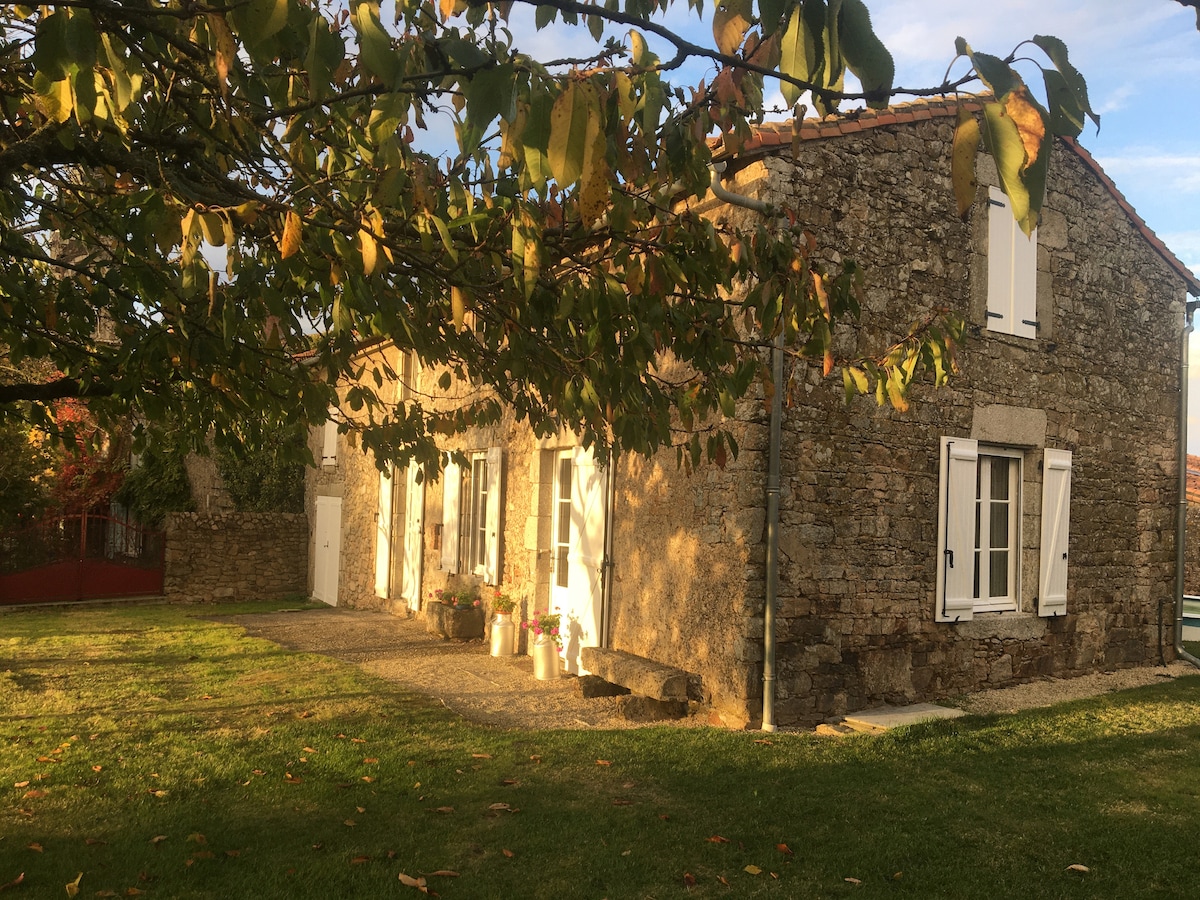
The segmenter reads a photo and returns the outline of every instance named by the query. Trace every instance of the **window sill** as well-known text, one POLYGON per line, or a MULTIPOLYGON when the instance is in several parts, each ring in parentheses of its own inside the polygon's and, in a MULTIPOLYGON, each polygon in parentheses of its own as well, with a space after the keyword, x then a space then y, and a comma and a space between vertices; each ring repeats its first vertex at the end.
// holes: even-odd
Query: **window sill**
POLYGON ((955 628, 960 636, 970 638, 996 638, 1016 640, 1029 639, 1039 639, 1046 634, 1046 621, 1032 612, 1020 611, 1008 611, 1006 612, 978 612, 971 621, 958 623, 955 628))

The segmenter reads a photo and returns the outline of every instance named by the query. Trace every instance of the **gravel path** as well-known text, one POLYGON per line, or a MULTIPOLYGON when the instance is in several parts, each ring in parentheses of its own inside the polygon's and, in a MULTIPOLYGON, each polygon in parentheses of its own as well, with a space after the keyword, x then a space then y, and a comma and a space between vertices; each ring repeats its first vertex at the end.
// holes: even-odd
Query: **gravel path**
MULTIPOLYGON (((223 617, 216 620, 243 627, 249 635, 264 638, 293 650, 329 655, 358 665, 368 672, 440 700, 450 710, 473 721, 505 727, 579 729, 635 728, 645 723, 630 721, 620 713, 617 698, 584 698, 576 691, 577 678, 567 677, 542 683, 533 678, 532 659, 523 655, 501 660, 490 656, 484 643, 450 641, 425 633, 423 621, 377 612, 333 608, 223 617)), ((1198 672, 1185 662, 1167 666, 1127 669, 1069 679, 1051 679, 959 697, 954 704, 970 713, 1007 713, 1130 688, 1198 672)), ((676 725, 707 725, 709 720, 702 714, 671 722, 676 725)))

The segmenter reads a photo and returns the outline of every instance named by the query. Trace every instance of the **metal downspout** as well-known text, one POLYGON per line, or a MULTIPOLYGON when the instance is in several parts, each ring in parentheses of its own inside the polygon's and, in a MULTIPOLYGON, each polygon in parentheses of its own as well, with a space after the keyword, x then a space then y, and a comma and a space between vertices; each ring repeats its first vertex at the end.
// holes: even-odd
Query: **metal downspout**
POLYGON ((1174 647, 1178 656, 1195 666, 1200 667, 1200 659, 1186 651, 1183 646, 1183 608, 1185 583, 1187 504, 1187 492, 1188 382, 1189 371, 1188 352, 1190 335, 1194 330, 1193 318, 1200 301, 1193 300, 1187 303, 1185 325, 1181 341, 1178 473, 1178 499, 1176 533, 1176 569, 1174 647))
POLYGON ((600 634, 600 646, 607 649, 610 645, 610 625, 615 563, 614 557, 615 503, 616 495, 615 486, 617 454, 611 453, 609 458, 606 475, 606 495, 604 522, 604 556, 602 564, 602 596, 600 634))
POLYGON ((767 482, 766 489, 766 576, 764 606, 764 643, 762 731, 775 732, 774 710, 776 666, 776 607, 778 596, 778 563, 781 466, 783 371, 784 367, 783 336, 782 328, 772 347, 772 380, 774 388, 771 402, 767 482))
MULTIPOLYGON (((763 698, 762 731, 776 732, 774 703, 776 672, 776 607, 778 596, 779 516, 781 484, 780 450, 782 437, 784 338, 782 328, 772 344, 772 377, 774 392, 771 398, 766 496, 766 533, 763 662, 763 698)), ((724 188, 720 180, 726 167, 724 161, 711 165, 711 190, 719 200, 769 216, 777 214, 775 208, 764 201, 732 193, 724 188)))

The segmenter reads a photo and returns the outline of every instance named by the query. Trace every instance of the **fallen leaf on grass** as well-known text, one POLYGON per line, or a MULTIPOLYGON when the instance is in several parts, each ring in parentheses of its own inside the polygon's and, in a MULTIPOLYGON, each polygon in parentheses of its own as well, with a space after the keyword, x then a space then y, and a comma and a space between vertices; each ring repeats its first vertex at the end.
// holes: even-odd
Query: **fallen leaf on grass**
POLYGON ((367 783, 371 783, 376 779, 372 776, 362 776, 361 780, 367 783))
POLYGON ((844 877, 844 882, 856 885, 860 885, 863 883, 860 879, 852 877, 844 877))
POLYGON ((44 763, 56 763, 61 762, 61 760, 47 756, 41 756, 37 758, 37 762, 44 763))
POLYGON ((506 810, 511 812, 515 812, 510 805, 510 804, 502 802, 497 802, 489 805, 488 810, 506 810))
POLYGON ((167 797, 170 791, 164 790, 151 789, 146 792, 159 799, 167 797))
POLYGON ((730 882, 722 875, 718 875, 717 880, 722 884, 726 886, 730 886, 730 882))
POLYGON ((690 888, 696 886, 696 879, 691 873, 685 872, 683 876, 683 880, 685 887, 690 888))
POLYGON ((743 871, 747 872, 749 874, 754 875, 758 875, 762 873, 762 869, 755 865, 751 864, 744 867, 743 871))
POLYGON ((753 744, 764 745, 773 745, 774 742, 768 739, 756 739, 753 744))
POLYGON ((718 835, 714 835, 706 839, 705 838, 706 842, 725 844, 730 843, 730 840, 722 836, 718 835))
POLYGON ((422 891, 427 893, 426 886, 426 882, 424 878, 413 878, 401 872, 398 877, 401 883, 407 886, 414 887, 422 891))
POLYGON ((367 757, 363 759, 363 764, 377 764, 380 760, 377 758, 371 757, 367 757))
POLYGON ((85 844, 89 846, 107 845, 107 842, 103 840, 89 837, 90 838, 85 838, 85 844))
POLYGON ((29 779, 24 781, 14 783, 14 788, 20 789, 27 787, 30 783, 29 779))
POLYGON ((80 882, 83 876, 83 872, 80 872, 74 881, 65 885, 66 892, 68 897, 72 898, 78 896, 80 882))
POLYGON ((207 843, 206 837, 200 833, 192 833, 187 838, 188 841, 203 845, 207 843))
POLYGON ((302 779, 293 775, 290 773, 285 773, 285 782, 291 784, 298 784, 302 783, 302 779))
POLYGON ((106 898, 117 897, 118 895, 115 891, 109 890, 102 890, 96 892, 94 896, 99 898, 101 897, 106 898))
POLYGON ((92 771, 98 773, 102 770, 103 766, 101 765, 94 765, 91 767, 92 771))
POLYGON ((40 853, 44 853, 44 847, 40 843, 34 842, 27 845, 27 849, 40 853))
POLYGON ((542 760, 542 756, 538 754, 534 754, 529 757, 531 761, 539 765, 542 760))
POLYGON ((612 803, 613 806, 629 806, 633 805, 633 801, 628 799, 620 798, 613 798, 612 803))
POLYGON ((215 855, 212 851, 204 850, 200 850, 192 854, 194 859, 205 859, 203 860, 213 859, 215 855))
POLYGON ((124 892, 124 896, 130 897, 135 896, 143 895, 145 892, 135 887, 130 887, 124 892))
POLYGON ((262 770, 257 768, 252 770, 252 774, 256 776, 261 776, 266 773, 262 770))
POLYGON ((231 858, 235 858, 240 857, 240 850, 232 849, 228 849, 224 851, 226 856, 231 858))
POLYGON ((459 877, 459 873, 457 871, 449 870, 438 870, 431 873, 427 873, 431 876, 450 877, 459 877))
POLYGON ((372 857, 363 855, 364 856, 357 856, 351 859, 350 862, 352 864, 360 864, 368 862, 372 859, 370 858, 372 857))
POLYGON ((365 744, 367 741, 361 738, 351 738, 351 743, 361 744, 365 744))
POLYGON ((596 759, 596 765, 601 766, 611 766, 612 764, 610 760, 596 759))
POLYGON ((7 883, 0 885, 0 891, 6 890, 6 889, 20 885, 24 880, 24 873, 20 873, 15 879, 7 883))
POLYGON ((493 759, 492 755, 487 753, 473 753, 471 758, 478 759, 493 759))
POLYGON ((310 747, 302 747, 302 752, 312 754, 316 754, 318 751, 310 747))
POLYGON ((1071 864, 1065 870, 1082 874, 1090 871, 1089 867, 1079 864, 1071 864))
POLYGON ((502 779, 500 782, 501 785, 506 786, 516 786, 520 784, 519 780, 511 779, 502 779))
POLYGON ((311 711, 304 711, 298 715, 303 719, 311 718, 313 714, 311 711))
POLYGON ((779 843, 776 847, 777 850, 782 853, 789 856, 793 855, 793 851, 790 849, 786 843, 779 843))
POLYGON ((507 858, 514 858, 515 855, 514 852, 508 849, 502 849, 502 854, 507 858))
POLYGON ((355 827, 357 823, 352 819, 346 819, 343 824, 349 827, 355 827))
POLYGON ((454 813, 454 808, 450 806, 442 806, 431 810, 432 811, 440 813, 454 813))
POLYGON ((166 835, 158 835, 150 839, 150 843, 153 845, 156 845, 168 839, 166 835))
POLYGON ((356 809, 359 814, 362 814, 366 812, 365 808, 360 806, 356 806, 356 809))
POLYGON ((22 799, 38 799, 47 796, 48 791, 39 789, 28 790, 24 795, 22 799))

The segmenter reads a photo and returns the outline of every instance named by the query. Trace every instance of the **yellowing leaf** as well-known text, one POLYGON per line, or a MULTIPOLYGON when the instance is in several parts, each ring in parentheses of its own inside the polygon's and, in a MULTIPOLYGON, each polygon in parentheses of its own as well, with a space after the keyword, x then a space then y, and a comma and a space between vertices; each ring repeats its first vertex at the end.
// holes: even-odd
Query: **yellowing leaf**
POLYGON ((432 876, 449 877, 459 877, 459 873, 457 871, 449 870, 438 870, 428 874, 432 876))
POLYGON ((280 243, 281 258, 286 259, 295 254, 300 247, 302 225, 300 217, 294 211, 289 210, 285 217, 283 232, 280 243))
POLYGON ((156 845, 168 839, 166 835, 158 835, 150 839, 150 843, 152 843, 152 845, 156 845))
POLYGON ((1088 867, 1080 864, 1073 864, 1068 866, 1066 870, 1080 874, 1087 873, 1091 870, 1088 867))
POLYGON ((27 845, 27 849, 40 853, 44 853, 44 847, 40 843, 34 842, 27 845))
POLYGON ((507 858, 512 858, 515 856, 514 852, 508 849, 502 849, 502 854, 507 858))
POLYGON ((80 883, 83 876, 83 872, 80 872, 74 881, 65 885, 67 896, 71 898, 78 896, 80 883))
POLYGON ((202 845, 207 843, 205 835, 198 833, 193 833, 188 836, 187 840, 202 845))
POLYGON ((551 110, 549 142, 547 148, 548 161, 552 175, 561 187, 565 188, 578 181, 584 169, 584 158, 588 150, 589 131, 600 127, 602 121, 598 95, 594 86, 586 82, 572 81, 556 100, 551 110))
POLYGON ((1009 93, 1004 103, 1006 112, 1016 126, 1022 142, 1027 166, 1037 159, 1042 147, 1046 133, 1046 126, 1041 112, 1031 100, 1028 90, 1025 86, 1020 86, 1009 93))
POLYGON ((981 137, 979 122, 969 111, 960 107, 958 115, 958 123, 954 135, 951 166, 952 181, 958 215, 965 218, 974 201, 976 192, 975 161, 981 137))
POLYGON ((705 839, 706 842, 723 844, 730 843, 730 840, 722 836, 718 835, 714 835, 705 839))
POLYGON ((413 878, 401 872, 398 877, 401 883, 407 886, 419 888, 424 888, 426 883, 424 878, 413 878))
POLYGON ((237 47, 230 27, 223 13, 217 12, 208 14, 209 29, 215 40, 215 66, 222 95, 228 95, 228 78, 231 67, 236 57, 237 47))
POLYGON ((750 864, 745 866, 743 870, 749 874, 754 875, 758 875, 762 873, 762 869, 756 865, 750 864))
POLYGON ((740 46, 750 25, 753 14, 752 4, 747 0, 720 0, 714 13, 712 30, 716 44, 721 53, 728 55, 735 53, 740 46))
POLYGON ((491 754, 485 753, 473 753, 471 758, 478 759, 489 759, 493 758, 491 754))
POLYGON ((860 879, 852 877, 844 877, 844 882, 856 885, 861 885, 862 883, 860 879))

